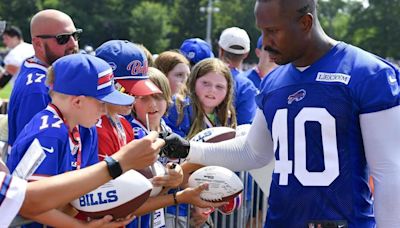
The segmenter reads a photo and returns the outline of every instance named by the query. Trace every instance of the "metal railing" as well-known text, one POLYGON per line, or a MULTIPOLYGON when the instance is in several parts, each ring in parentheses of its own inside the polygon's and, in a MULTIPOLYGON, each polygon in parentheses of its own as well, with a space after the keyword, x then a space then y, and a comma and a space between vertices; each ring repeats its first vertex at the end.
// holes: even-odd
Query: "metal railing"
MULTIPOLYGON (((221 213, 217 210, 210 215, 210 220, 207 225, 201 226, 204 228, 208 227, 223 228, 258 228, 263 227, 265 220, 265 216, 267 208, 267 197, 265 194, 261 194, 261 190, 255 182, 254 179, 252 181, 248 181, 249 176, 249 172, 240 172, 239 176, 243 182, 246 190, 251 187, 250 199, 246 201, 245 191, 242 193, 244 194, 242 198, 243 200, 241 207, 234 212, 233 214, 229 215, 225 215, 221 213)), ((25 220, 21 217, 17 217, 12 223, 10 227, 18 227, 24 224, 28 224, 33 222, 29 220, 25 220)), ((190 227, 190 207, 188 207, 186 223, 183 227, 190 227)), ((177 219, 178 218, 175 214, 175 224, 178 224, 177 219)), ((154 213, 152 213, 150 221, 153 221, 154 213)), ((140 228, 140 216, 139 218, 138 227, 140 228)), ((182 228, 182 226, 175 225, 175 228, 177 227, 182 228)), ((153 228, 153 222, 149 226, 153 228)))

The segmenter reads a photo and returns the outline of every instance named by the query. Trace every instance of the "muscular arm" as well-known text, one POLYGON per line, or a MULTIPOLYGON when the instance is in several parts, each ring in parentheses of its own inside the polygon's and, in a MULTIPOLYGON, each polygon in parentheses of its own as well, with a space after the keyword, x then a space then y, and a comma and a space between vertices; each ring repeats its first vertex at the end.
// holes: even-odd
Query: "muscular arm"
POLYGON ((273 144, 270 131, 268 130, 267 125, 263 112, 259 109, 257 109, 253 123, 247 136, 237 138, 218 143, 201 143, 191 142, 190 151, 187 160, 192 163, 196 163, 206 165, 216 165, 223 166, 235 171, 252 169, 262 167, 271 161, 274 155, 273 144))
POLYGON ((374 181, 374 186, 375 190, 374 195, 375 200, 374 205, 377 227, 400 227, 400 166, 400 105, 390 109, 377 112, 360 115, 360 122, 364 144, 365 153, 369 169, 374 181))

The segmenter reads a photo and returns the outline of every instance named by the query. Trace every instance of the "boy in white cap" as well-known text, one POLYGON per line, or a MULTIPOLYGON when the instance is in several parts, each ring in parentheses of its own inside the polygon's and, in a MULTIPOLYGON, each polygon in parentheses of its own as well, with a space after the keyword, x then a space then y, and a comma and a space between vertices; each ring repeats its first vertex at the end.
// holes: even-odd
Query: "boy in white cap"
POLYGON ((247 56, 250 50, 250 39, 246 31, 237 27, 231 27, 226 29, 222 32, 218 42, 219 46, 219 58, 229 66, 233 78, 235 82, 234 94, 235 99, 234 104, 236 111, 237 121, 238 125, 251 123, 254 117, 256 108, 255 97, 258 91, 250 80, 242 76, 237 76, 241 71, 240 69, 243 61, 247 56))

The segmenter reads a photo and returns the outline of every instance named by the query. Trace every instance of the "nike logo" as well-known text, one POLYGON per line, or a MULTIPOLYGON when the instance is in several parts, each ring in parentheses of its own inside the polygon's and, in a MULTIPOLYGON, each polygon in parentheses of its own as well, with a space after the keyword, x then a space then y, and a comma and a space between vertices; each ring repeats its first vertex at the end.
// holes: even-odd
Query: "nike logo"
POLYGON ((49 153, 53 153, 54 152, 54 148, 53 147, 49 148, 43 147, 42 145, 42 149, 47 152, 49 153))
POLYGON ((339 225, 336 227, 340 228, 344 228, 346 226, 344 225, 339 225))
POLYGON ((392 76, 387 77, 389 78, 389 82, 391 83, 395 83, 397 81, 396 77, 392 76))

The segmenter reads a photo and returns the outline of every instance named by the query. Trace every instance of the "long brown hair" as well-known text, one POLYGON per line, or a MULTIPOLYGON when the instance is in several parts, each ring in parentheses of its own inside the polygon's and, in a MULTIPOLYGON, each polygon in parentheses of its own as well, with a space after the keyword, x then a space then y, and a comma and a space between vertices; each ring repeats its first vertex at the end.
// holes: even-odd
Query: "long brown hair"
MULTIPOLYGON (((204 118, 206 115, 203 109, 199 99, 196 95, 195 90, 195 86, 197 79, 205 75, 210 72, 215 72, 220 73, 224 76, 227 81, 227 93, 224 99, 215 109, 216 114, 219 121, 222 126, 230 127, 235 128, 237 124, 236 115, 235 110, 233 104, 233 80, 229 68, 220 60, 216 58, 208 58, 196 64, 193 68, 186 84, 187 88, 186 94, 179 94, 178 97, 182 98, 188 96, 192 105, 194 115, 192 120, 192 124, 189 132, 186 138, 191 138, 199 132, 204 129, 204 118)), ((177 107, 179 115, 178 118, 178 124, 182 121, 184 113, 184 105, 182 99, 176 99, 177 107)))

